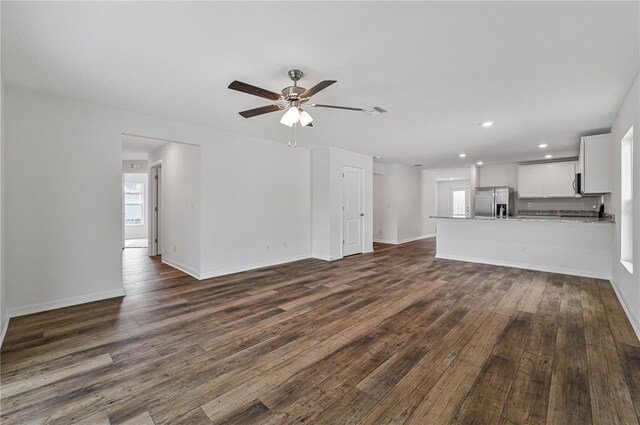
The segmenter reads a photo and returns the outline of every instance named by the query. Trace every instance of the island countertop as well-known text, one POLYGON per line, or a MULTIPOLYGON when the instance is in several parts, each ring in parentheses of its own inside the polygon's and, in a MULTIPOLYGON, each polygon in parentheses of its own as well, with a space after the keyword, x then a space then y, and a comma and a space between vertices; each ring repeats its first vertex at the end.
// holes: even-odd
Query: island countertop
POLYGON ((599 224, 606 224, 615 222, 614 216, 610 215, 606 215, 605 217, 581 216, 572 217, 562 216, 551 216, 537 215, 533 216, 517 215, 515 216, 509 216, 505 218, 491 217, 461 216, 430 216, 430 218, 437 219, 468 220, 493 221, 499 221, 512 222, 516 221, 537 222, 557 222, 576 223, 599 224))

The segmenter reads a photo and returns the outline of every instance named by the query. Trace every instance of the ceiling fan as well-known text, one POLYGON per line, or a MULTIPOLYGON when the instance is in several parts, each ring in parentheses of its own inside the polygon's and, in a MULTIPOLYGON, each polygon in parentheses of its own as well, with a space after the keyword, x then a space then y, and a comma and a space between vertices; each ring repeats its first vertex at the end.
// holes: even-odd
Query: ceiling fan
POLYGON ((240 112, 238 113, 243 117, 248 118, 268 113, 280 111, 289 108, 282 117, 281 123, 290 127, 299 122, 301 126, 312 127, 313 118, 302 107, 313 107, 339 109, 354 111, 367 112, 377 114, 382 113, 387 111, 379 107, 375 107, 368 109, 320 104, 308 103, 311 97, 315 94, 337 82, 336 80, 325 80, 319 83, 310 89, 306 89, 297 85, 303 74, 302 70, 292 69, 287 72, 294 85, 281 89, 281 94, 238 81, 233 81, 227 88, 265 98, 274 101, 272 105, 265 106, 240 112))

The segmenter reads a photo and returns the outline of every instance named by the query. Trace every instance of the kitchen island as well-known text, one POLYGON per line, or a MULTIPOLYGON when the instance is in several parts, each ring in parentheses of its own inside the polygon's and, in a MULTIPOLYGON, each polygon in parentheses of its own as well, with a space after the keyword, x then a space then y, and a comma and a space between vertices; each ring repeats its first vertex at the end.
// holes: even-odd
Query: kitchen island
POLYGON ((573 275, 608 279, 611 275, 611 252, 613 233, 613 217, 609 216, 604 218, 592 217, 530 216, 512 216, 503 218, 432 216, 437 222, 436 258, 440 258, 505 266, 573 275))

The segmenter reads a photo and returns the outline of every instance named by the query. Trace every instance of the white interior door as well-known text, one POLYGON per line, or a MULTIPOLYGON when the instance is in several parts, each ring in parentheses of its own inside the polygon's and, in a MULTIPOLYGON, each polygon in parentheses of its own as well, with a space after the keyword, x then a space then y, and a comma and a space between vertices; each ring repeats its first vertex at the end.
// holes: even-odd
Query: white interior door
POLYGON ((364 211, 363 188, 363 173, 362 169, 348 166, 344 166, 343 171, 343 223, 342 227, 343 237, 343 256, 351 255, 363 252, 364 240, 364 211))

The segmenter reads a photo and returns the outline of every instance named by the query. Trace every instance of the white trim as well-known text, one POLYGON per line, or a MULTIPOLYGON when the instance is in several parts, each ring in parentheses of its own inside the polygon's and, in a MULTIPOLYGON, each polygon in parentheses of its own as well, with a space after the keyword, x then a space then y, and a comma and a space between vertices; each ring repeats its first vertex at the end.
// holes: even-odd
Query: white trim
POLYGON ((491 259, 454 255, 450 255, 438 253, 435 258, 486 264, 516 268, 539 271, 546 272, 563 274, 584 277, 595 278, 609 280, 612 276, 587 272, 580 270, 568 269, 562 268, 550 267, 532 264, 516 263, 491 259))
POLYGON ((381 239, 374 239, 373 241, 374 243, 378 243, 389 244, 398 245, 398 242, 393 240, 381 239))
POLYGON ((640 339, 640 319, 636 318, 633 314, 631 309, 626 299, 623 295, 615 281, 611 277, 610 281, 615 293, 623 308, 631 324, 638 339, 640 339))
POLYGON ((0 335, 0 347, 1 347, 8 329, 9 318, 7 318, 1 322, 0 335))
POLYGON ((126 295, 123 288, 114 290, 78 296, 40 303, 32 304, 20 307, 14 308, 8 310, 8 317, 11 318, 50 310, 98 301, 125 296, 126 295))
POLYGON ((267 261, 241 266, 211 271, 201 274, 200 280, 212 278, 236 273, 268 267, 297 261, 312 258, 311 256, 307 255, 300 255, 298 256, 290 257, 271 261, 267 261))
POLYGON ((169 266, 179 270, 199 280, 201 280, 200 274, 196 271, 189 267, 182 264, 166 258, 163 256, 161 262, 169 266))
POLYGON ((435 233, 432 234, 422 235, 397 241, 388 240, 382 239, 374 239, 374 242, 379 243, 398 245, 410 242, 429 238, 436 237, 435 233))
POLYGON ((403 244, 409 242, 420 240, 433 237, 436 237, 436 233, 432 234, 422 235, 410 238, 400 240, 399 243, 399 244, 403 244))

